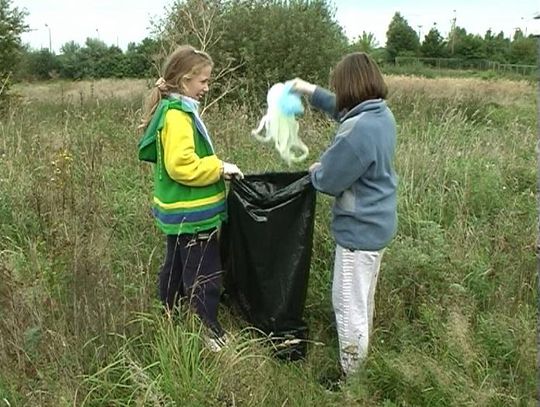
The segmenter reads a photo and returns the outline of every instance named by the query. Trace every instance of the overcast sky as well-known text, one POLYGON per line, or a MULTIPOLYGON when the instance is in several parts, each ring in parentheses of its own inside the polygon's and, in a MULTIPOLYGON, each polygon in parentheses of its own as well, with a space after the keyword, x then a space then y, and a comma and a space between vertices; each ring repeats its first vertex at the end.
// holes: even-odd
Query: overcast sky
MULTIPOLYGON (((452 19, 456 17, 456 24, 471 33, 483 35, 490 27, 495 34, 503 30, 506 36, 511 36, 518 26, 525 33, 540 33, 539 26, 540 21, 532 18, 540 12, 540 0, 459 0, 455 1, 421 0, 406 1, 402 0, 337 0, 333 2, 336 10, 336 18, 350 38, 354 38, 364 31, 374 33, 380 46, 384 46, 386 39, 385 34, 391 19, 395 12, 399 11, 413 28, 423 37, 434 24, 445 37, 449 32, 452 19)), ((150 34, 150 20, 157 20, 164 15, 166 6, 173 4, 173 0, 12 0, 12 6, 26 9, 29 14, 26 20, 32 30, 22 36, 24 42, 37 49, 49 47, 49 34, 52 48, 57 53, 62 44, 72 40, 82 45, 87 37, 98 38, 110 45, 117 44, 124 50, 129 42, 138 42, 150 34)))

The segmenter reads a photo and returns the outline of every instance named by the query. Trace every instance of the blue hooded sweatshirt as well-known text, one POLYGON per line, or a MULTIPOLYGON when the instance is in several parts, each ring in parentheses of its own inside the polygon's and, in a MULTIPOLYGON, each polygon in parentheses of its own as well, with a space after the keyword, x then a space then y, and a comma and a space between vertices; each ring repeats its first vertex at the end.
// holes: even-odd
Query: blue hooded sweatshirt
POLYGON ((340 125, 332 145, 325 151, 320 159, 321 166, 315 169, 311 174, 312 183, 317 190, 336 197, 333 208, 332 230, 335 240, 340 246, 352 250, 376 251, 386 247, 395 235, 397 228, 397 178, 393 166, 396 141, 396 126, 394 116, 383 99, 377 99, 364 101, 340 117, 336 111, 335 95, 327 90, 317 87, 310 100, 311 104, 339 121, 340 125))

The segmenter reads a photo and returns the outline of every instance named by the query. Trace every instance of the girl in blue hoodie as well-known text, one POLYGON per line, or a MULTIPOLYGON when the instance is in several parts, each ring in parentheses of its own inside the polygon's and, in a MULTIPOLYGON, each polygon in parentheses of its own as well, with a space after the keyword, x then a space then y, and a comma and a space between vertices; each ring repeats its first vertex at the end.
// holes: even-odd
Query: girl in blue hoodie
POLYGON ((328 114, 339 123, 333 142, 322 155, 319 162, 314 163, 309 169, 313 185, 318 191, 335 197, 332 213, 332 231, 336 244, 332 291, 332 301, 337 326, 340 350, 340 361, 344 374, 354 373, 367 354, 374 309, 374 295, 383 252, 396 233, 397 223, 397 177, 394 170, 394 155, 396 143, 396 124, 392 113, 385 102, 387 87, 376 63, 366 53, 352 53, 344 57, 335 67, 331 76, 331 83, 334 93, 297 78, 292 81, 292 90, 308 96, 312 105, 328 114))

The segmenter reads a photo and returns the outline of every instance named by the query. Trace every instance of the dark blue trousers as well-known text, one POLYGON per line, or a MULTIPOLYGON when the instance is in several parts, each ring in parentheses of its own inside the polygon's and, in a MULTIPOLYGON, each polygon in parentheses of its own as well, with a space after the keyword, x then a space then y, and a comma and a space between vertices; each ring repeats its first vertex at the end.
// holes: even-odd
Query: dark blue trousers
POLYGON ((210 328, 216 334, 220 336, 223 330, 217 319, 217 312, 221 292, 223 271, 221 262, 216 229, 210 231, 193 234, 168 235, 166 257, 159 276, 159 296, 166 309, 171 311, 177 306, 180 299, 185 298, 204 324, 210 328))

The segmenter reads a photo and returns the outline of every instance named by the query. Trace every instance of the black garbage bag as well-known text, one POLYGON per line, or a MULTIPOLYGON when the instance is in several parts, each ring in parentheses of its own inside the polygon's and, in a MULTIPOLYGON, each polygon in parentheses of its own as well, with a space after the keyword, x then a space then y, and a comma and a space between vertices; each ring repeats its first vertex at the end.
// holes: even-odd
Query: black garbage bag
POLYGON ((305 356, 308 331, 303 315, 307 290, 313 239, 316 195, 307 172, 292 173, 271 173, 246 176, 243 180, 233 181, 228 196, 229 221, 222 228, 222 260, 226 270, 225 285, 226 292, 248 322, 272 337, 277 356, 289 360, 296 360, 305 356))

